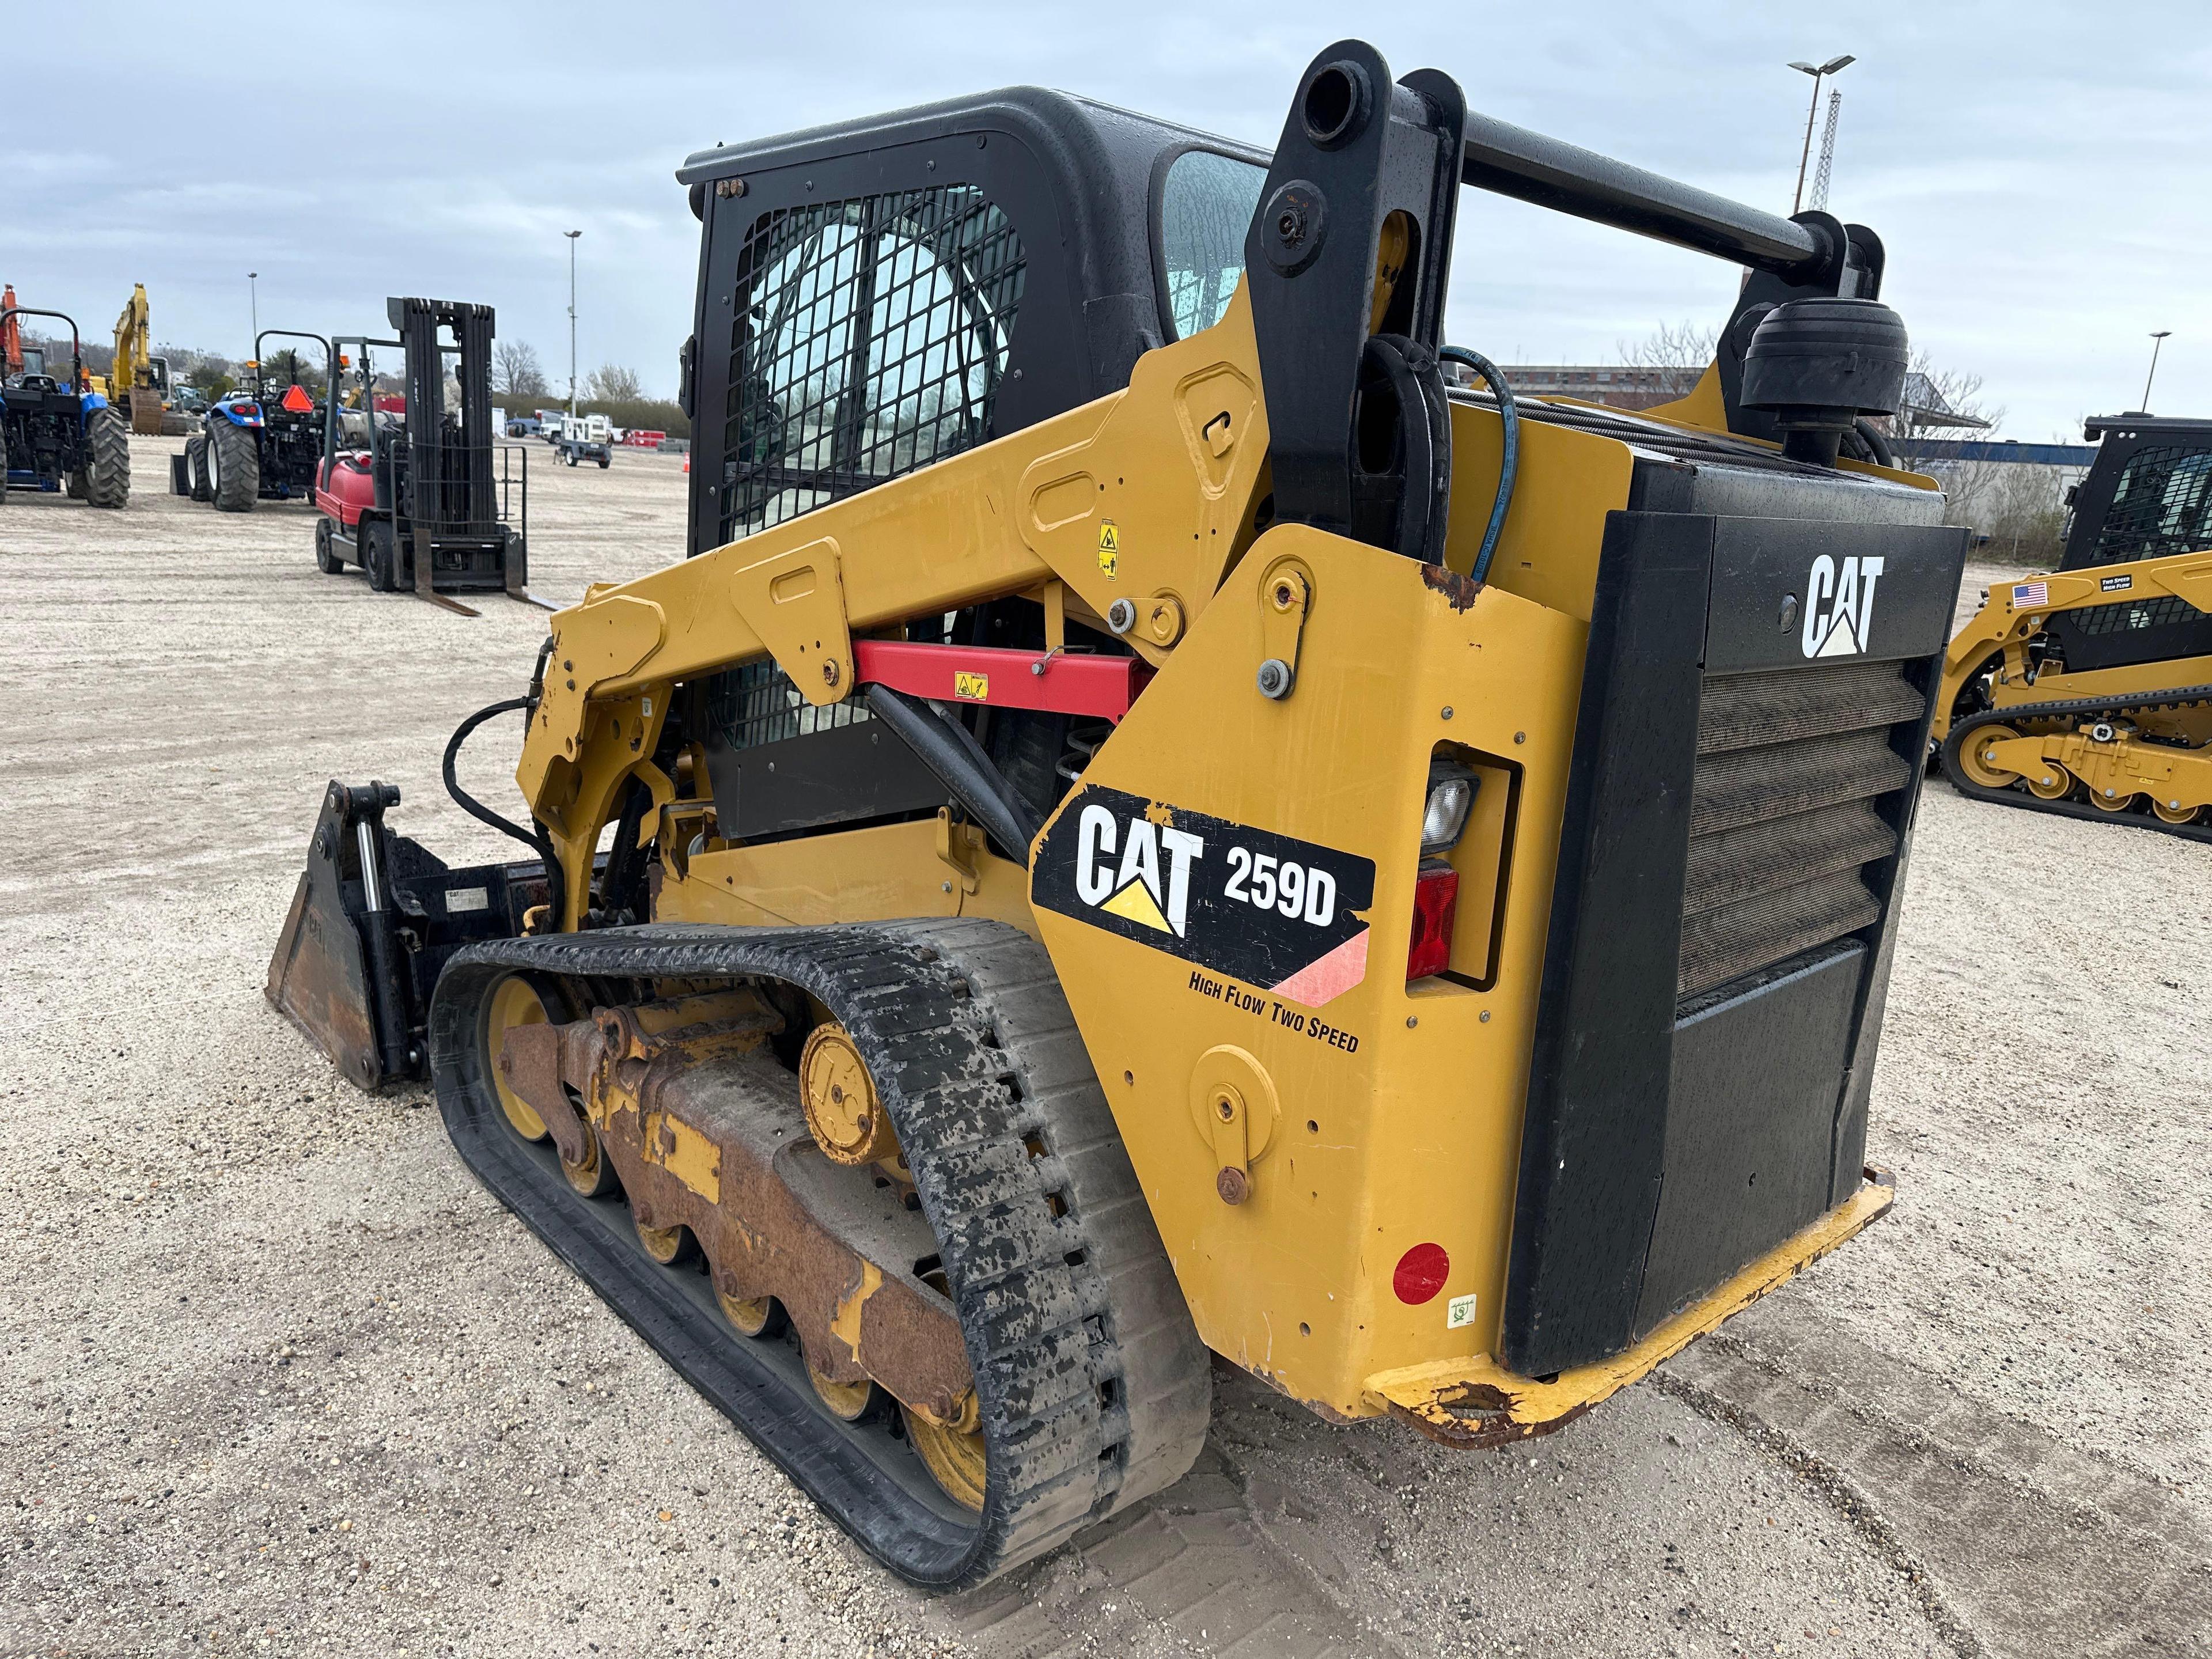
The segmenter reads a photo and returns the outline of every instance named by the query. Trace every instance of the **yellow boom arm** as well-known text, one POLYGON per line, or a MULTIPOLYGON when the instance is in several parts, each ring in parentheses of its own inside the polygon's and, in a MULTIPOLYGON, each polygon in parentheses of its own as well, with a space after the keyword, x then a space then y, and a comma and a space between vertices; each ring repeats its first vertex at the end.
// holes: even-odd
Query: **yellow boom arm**
POLYGON ((523 794, 558 851, 564 877, 563 927, 579 927, 588 898, 593 851, 629 777, 641 776, 665 805, 673 788, 651 763, 672 684, 768 653, 817 707, 853 695, 853 634, 895 629, 908 618, 1060 583, 1070 613, 1106 626, 1118 600, 1130 603, 1124 637, 1154 666, 1163 663, 1250 541, 1269 443, 1249 304, 1242 290, 1218 325, 1141 358, 1128 388, 913 474, 629 583, 589 589, 583 603, 556 615, 543 696, 516 774, 523 794))

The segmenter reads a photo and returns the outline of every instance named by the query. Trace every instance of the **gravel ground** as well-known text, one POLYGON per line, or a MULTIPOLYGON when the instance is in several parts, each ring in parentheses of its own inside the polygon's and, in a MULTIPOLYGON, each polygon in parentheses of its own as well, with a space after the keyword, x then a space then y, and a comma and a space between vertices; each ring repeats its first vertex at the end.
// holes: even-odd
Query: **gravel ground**
MULTIPOLYGON (((462 1170, 423 1092, 369 1100, 347 1087, 261 1000, 262 978, 325 779, 381 777, 403 787, 400 825, 456 858, 501 856, 501 845, 444 800, 436 758, 460 714, 520 689, 544 615, 500 599, 474 622, 314 570, 305 512, 276 504, 234 519, 163 494, 172 441, 137 439, 134 501, 120 515, 19 494, 0 508, 0 696, 16 711, 0 739, 0 994, 14 1016, 0 1078, 17 1129, 0 1147, 0 1654, 1971 1654, 2204 1651, 2212 1614, 2212 1449, 2189 1358, 2212 1346, 2203 942, 2212 931, 2208 848, 2166 837, 1926 795, 1876 1096, 1870 1156, 1901 1171, 1897 1212, 1863 1239, 1589 1419, 1516 1455, 1448 1455, 1387 1424, 1331 1429, 1236 1376, 1224 1376, 1210 1450, 1190 1480, 1065 1553, 963 1599, 920 1599, 873 1567, 462 1170)), ((677 460, 623 453, 609 472, 536 466, 532 586, 561 601, 680 555, 684 502, 677 460)), ((483 794, 509 799, 512 734, 489 727, 464 774, 483 794)))

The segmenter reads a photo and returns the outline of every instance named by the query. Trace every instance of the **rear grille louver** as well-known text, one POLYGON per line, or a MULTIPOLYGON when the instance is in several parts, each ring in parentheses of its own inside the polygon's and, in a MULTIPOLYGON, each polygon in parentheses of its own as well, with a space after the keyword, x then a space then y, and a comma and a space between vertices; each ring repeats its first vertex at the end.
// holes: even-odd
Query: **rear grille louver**
POLYGON ((1881 799, 1910 784, 1912 767, 1893 735, 1899 725, 1917 726, 1925 702, 1896 664, 1853 664, 1711 677, 1703 686, 1677 996, 1686 999, 1876 923, 1882 911, 1862 868, 1896 853, 1897 833, 1878 809, 1881 799))

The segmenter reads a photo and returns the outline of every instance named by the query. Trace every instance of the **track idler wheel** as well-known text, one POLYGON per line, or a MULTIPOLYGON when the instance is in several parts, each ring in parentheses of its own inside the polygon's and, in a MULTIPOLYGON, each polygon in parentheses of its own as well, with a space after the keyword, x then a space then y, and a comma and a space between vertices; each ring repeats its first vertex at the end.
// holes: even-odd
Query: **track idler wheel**
POLYGON ((483 1039, 485 1052, 495 1062, 489 1069, 502 1114, 515 1133, 527 1144, 544 1142, 550 1132, 542 1116, 514 1091, 495 1060, 503 1049, 507 1032, 519 1026, 547 1024, 551 1018, 538 991, 524 975, 512 975, 500 982, 486 1002, 483 1039))
POLYGON ((1961 768, 1973 783, 1986 788, 2006 788, 2020 779, 2020 774, 1995 764, 1989 754, 1997 743, 2017 738, 2021 734, 2011 726, 1999 724, 1974 730, 1958 751, 1961 768))
POLYGON ((2162 821, 2172 825, 2185 825, 2198 821, 2203 812, 2203 808, 2186 805, 2178 800, 2168 801, 2154 798, 2151 803, 2153 812, 2162 821))

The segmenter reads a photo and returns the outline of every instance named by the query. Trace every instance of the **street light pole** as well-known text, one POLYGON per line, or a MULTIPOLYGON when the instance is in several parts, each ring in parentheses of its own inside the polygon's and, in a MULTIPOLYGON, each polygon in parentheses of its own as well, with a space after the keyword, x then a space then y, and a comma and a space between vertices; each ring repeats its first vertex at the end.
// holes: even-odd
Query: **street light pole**
POLYGON ((2154 349, 2141 407, 2142 412, 2148 414, 2150 406, 2149 400, 2161 343, 2166 337, 2170 337, 2171 331, 2157 331, 2149 334, 2154 342, 2154 349))
POLYGON ((576 413, 576 244, 582 233, 577 229, 563 233, 570 243, 571 258, 571 292, 568 310, 571 340, 571 362, 569 380, 568 414, 573 419, 576 413))
POLYGON ((1817 118, 1820 87, 1823 78, 1833 76, 1856 60, 1854 56, 1846 54, 1834 58, 1818 66, 1801 61, 1794 61, 1787 66, 1813 77, 1813 89, 1792 209, 1793 216, 1802 209, 1804 185, 1814 125, 1817 118))

